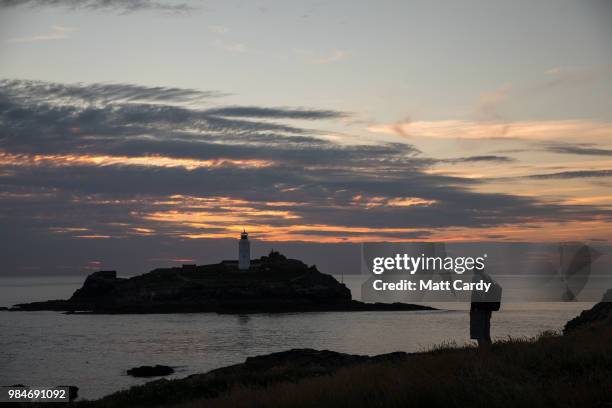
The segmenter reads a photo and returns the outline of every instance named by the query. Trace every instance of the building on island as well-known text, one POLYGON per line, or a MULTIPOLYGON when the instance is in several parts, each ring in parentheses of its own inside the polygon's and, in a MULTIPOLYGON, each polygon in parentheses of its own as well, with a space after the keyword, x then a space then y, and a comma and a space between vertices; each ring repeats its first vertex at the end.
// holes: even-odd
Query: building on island
POLYGON ((243 229, 239 243, 239 249, 238 266, 240 271, 246 271, 250 269, 250 243, 248 237, 248 233, 243 229))
POLYGON ((228 272, 238 271, 241 272, 258 272, 260 265, 260 259, 250 260, 250 242, 246 230, 243 230, 240 235, 240 239, 238 241, 238 259, 221 261, 221 264, 225 266, 228 272))

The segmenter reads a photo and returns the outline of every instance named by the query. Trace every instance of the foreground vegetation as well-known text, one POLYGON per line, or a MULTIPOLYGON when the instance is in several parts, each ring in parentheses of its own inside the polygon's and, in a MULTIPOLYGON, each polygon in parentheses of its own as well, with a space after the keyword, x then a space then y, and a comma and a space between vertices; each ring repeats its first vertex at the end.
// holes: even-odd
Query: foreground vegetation
POLYGON ((512 339, 494 344, 489 351, 480 351, 472 347, 443 346, 424 353, 414 354, 396 353, 378 358, 357 357, 328 352, 328 356, 316 355, 314 364, 307 363, 308 354, 293 361, 281 358, 255 361, 248 370, 242 365, 180 380, 170 381, 163 380, 115 394, 95 402, 83 402, 76 405, 97 407, 108 406, 150 406, 159 405, 184 408, 205 407, 406 407, 612 407, 612 327, 601 327, 575 331, 564 335, 546 333, 535 339, 512 339))

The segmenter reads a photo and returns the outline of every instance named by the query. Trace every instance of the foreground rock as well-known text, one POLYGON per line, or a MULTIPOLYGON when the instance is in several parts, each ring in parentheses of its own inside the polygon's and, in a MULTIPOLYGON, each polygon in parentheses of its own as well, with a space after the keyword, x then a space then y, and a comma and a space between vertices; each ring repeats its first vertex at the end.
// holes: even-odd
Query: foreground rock
POLYGON ((350 290, 330 275, 320 273, 314 265, 310 267, 298 260, 288 259, 275 251, 254 261, 251 270, 247 272, 239 271, 235 262, 227 261, 217 264, 198 266, 189 264, 174 268, 156 269, 146 274, 127 279, 117 277, 115 271, 99 271, 88 276, 83 286, 68 300, 55 300, 15 305, 11 310, 16 311, 48 310, 72 312, 105 313, 160 313, 195 312, 240 313, 329 311, 373 311, 434 310, 430 307, 400 303, 388 304, 369 304, 352 300, 350 290))
POLYGON ((80 403, 97 407, 134 406, 159 406, 202 398, 214 398, 230 390, 236 385, 260 387, 284 381, 294 382, 307 378, 329 375, 340 368, 362 363, 388 362, 393 363, 404 361, 408 355, 402 352, 391 353, 372 357, 340 353, 326 350, 302 349, 292 349, 292 350, 254 357, 247 358, 245 362, 211 371, 207 373, 192 375, 183 379, 173 380, 160 379, 113 394, 96 401, 80 403))
POLYGON ((166 376, 174 373, 174 369, 172 367, 161 365, 157 365, 153 366, 145 366, 135 367, 127 370, 127 374, 136 377, 149 377, 166 376))
POLYGON ((79 388, 76 386, 69 385, 70 386, 68 386, 63 385, 58 387, 68 387, 69 400, 72 401, 78 398, 78 394, 79 388))
POLYGON ((198 407, 221 408, 284 407, 462 407, 502 408, 513 407, 607 407, 612 399, 612 377, 610 371, 612 360, 612 327, 602 327, 595 330, 581 330, 565 335, 546 334, 530 341, 509 339, 496 343, 486 351, 471 347, 439 347, 428 352, 408 354, 400 352, 372 357, 339 353, 325 350, 299 349, 250 358, 243 363, 175 380, 161 379, 115 393, 96 401, 77 403, 77 406, 93 408, 126 408, 153 407, 176 408, 198 407))
POLYGON ((564 332, 567 333, 575 330, 589 327, 594 328, 607 326, 612 328, 612 289, 609 289, 604 295, 601 302, 598 303, 588 310, 583 311, 581 314, 567 323, 564 328, 564 332))

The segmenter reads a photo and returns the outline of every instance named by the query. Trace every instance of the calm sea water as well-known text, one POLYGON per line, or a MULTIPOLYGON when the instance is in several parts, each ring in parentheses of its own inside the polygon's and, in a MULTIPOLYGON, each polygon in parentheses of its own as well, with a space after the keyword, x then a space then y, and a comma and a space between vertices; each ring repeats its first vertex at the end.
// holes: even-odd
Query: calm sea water
MULTIPOLYGON (((328 349, 341 352, 371 355, 401 350, 409 352, 425 350, 444 342, 469 343, 467 310, 449 310, 429 312, 365 312, 341 313, 263 314, 244 316, 208 314, 120 315, 66 315, 54 312, 0 312, 0 385, 23 384, 43 386, 60 385, 77 385, 83 398, 91 399, 147 381, 126 376, 125 370, 134 366, 161 364, 173 366, 178 370, 171 378, 177 378, 244 361, 246 357, 295 348, 328 349)), ((505 305, 502 311, 494 314, 492 330, 494 338, 534 336, 545 330, 559 330, 571 318, 593 305, 588 303, 536 303, 528 304, 505 305)), ((0 307, 29 301, 68 298, 82 283, 83 277, 0 278, 0 307)), ((359 300, 362 277, 345 276, 344 281, 359 300)), ((457 303, 437 306, 461 308, 457 303)))

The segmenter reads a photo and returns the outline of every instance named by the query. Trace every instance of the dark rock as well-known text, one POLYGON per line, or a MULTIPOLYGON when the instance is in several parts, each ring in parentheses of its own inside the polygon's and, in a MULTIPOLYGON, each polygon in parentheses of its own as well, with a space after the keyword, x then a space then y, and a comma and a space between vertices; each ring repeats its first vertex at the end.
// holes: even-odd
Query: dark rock
POLYGON ((99 271, 94 273, 93 273, 87 277, 82 287, 75 292, 71 298, 71 300, 76 301, 82 300, 89 301, 96 299, 102 299, 109 294, 119 286, 119 284, 126 280, 126 279, 117 278, 116 271, 99 271))
POLYGON ((69 400, 72 401, 78 398, 78 393, 79 389, 77 386, 69 385, 61 385, 57 387, 63 387, 68 388, 68 392, 69 400))
POLYGON ((0 307, 0 311, 8 311, 9 309, 10 308, 4 307, 0 307))
POLYGON ((347 354, 324 350, 302 349, 293 349, 286 351, 248 358, 243 363, 221 368, 202 374, 194 374, 182 379, 170 380, 160 379, 122 391, 110 395, 94 402, 94 406, 162 406, 202 398, 213 398, 229 390, 235 385, 265 387, 276 382, 285 381, 295 382, 308 377, 328 375, 341 368, 355 364, 403 361, 409 355, 401 352, 382 355, 372 357, 360 355, 347 354))
POLYGON ((174 369, 172 367, 161 365, 157 365, 153 366, 143 366, 132 368, 127 370, 127 374, 136 377, 147 377, 166 376, 174 373, 174 369))
POLYGON ((589 327, 593 328, 605 326, 612 326, 612 289, 609 289, 604 295, 601 302, 597 303, 590 309, 584 311, 577 317, 567 322, 564 328, 564 333, 568 333, 577 329, 581 329, 589 327))
POLYGON ((261 371, 273 369, 275 367, 281 367, 290 365, 294 370, 301 372, 308 371, 310 375, 321 374, 325 374, 339 367, 351 364, 368 361, 369 357, 365 356, 340 353, 327 350, 301 349, 292 349, 287 351, 279 352, 266 355, 247 358, 243 368, 255 371, 261 371))
POLYGON ((38 310, 59 311, 66 311, 71 310, 71 305, 69 301, 65 300, 51 300, 47 301, 35 302, 24 304, 18 304, 9 309, 9 311, 34 311, 38 310))

